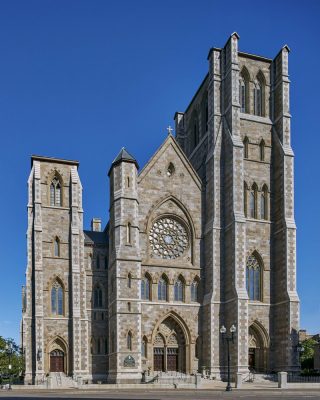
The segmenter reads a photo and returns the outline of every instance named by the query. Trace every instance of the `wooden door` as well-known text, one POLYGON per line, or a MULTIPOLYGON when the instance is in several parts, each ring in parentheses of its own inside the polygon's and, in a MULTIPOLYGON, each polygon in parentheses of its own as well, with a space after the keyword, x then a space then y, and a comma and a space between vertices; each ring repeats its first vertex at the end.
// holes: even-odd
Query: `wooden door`
POLYGON ((249 352, 248 359, 249 368, 250 370, 255 369, 255 348, 249 348, 249 352))
POLYGON ((167 370, 170 371, 178 371, 178 349, 176 348, 168 348, 167 351, 167 370))
POLYGON ((64 354, 62 351, 58 350, 55 350, 50 353, 50 371, 53 372, 64 372, 64 354))
POLYGON ((154 348, 154 371, 164 371, 164 348, 154 348))

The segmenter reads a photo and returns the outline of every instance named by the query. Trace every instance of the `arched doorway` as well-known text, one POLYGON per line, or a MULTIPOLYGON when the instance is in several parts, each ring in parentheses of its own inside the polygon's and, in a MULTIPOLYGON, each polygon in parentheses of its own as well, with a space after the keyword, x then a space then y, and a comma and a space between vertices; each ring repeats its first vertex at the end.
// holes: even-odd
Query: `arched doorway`
POLYGON ((69 373, 68 368, 68 355, 67 346, 63 339, 57 336, 53 341, 49 343, 48 347, 47 358, 47 364, 48 372, 63 372, 67 375, 69 373))
POLYGON ((267 372, 268 368, 268 355, 269 341, 267 333, 263 327, 259 324, 255 322, 249 328, 248 358, 249 369, 259 373, 267 372))
POLYGON ((50 352, 50 372, 65 372, 64 363, 64 356, 65 358, 64 352, 59 349, 56 349, 50 352))
POLYGON ((153 367, 154 371, 175 371, 186 372, 186 342, 184 333, 178 322, 173 317, 168 317, 158 327, 153 343, 153 367))

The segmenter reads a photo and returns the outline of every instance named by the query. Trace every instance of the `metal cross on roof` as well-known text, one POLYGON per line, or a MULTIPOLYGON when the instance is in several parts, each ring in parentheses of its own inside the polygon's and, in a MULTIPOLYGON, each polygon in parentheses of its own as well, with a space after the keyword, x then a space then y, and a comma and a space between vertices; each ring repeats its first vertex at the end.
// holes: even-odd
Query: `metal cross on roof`
POLYGON ((170 125, 167 127, 168 135, 172 134, 173 130, 171 126, 170 125))

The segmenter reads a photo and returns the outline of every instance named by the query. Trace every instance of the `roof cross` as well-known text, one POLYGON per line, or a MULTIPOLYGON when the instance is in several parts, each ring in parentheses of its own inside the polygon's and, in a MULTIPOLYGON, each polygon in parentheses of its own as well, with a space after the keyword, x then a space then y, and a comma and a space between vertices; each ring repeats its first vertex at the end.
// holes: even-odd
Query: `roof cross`
POLYGON ((173 131, 172 127, 170 125, 167 127, 168 135, 171 135, 173 131))

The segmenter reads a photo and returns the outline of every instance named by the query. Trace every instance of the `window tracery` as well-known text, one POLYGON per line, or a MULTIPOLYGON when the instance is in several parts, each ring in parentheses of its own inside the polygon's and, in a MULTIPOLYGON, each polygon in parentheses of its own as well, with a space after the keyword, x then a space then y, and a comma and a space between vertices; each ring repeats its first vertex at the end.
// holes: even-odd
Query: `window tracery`
POLYGON ((246 279, 247 289, 248 295, 250 300, 255 300, 260 301, 261 299, 261 267, 259 262, 255 256, 254 254, 253 254, 248 257, 247 261, 246 270, 246 279))
POLYGON ((56 175, 51 182, 50 187, 50 205, 53 206, 60 206, 62 205, 61 192, 61 185, 60 181, 56 175))
POLYGON ((63 290, 62 286, 58 280, 55 280, 53 284, 52 283, 51 294, 51 313, 54 315, 63 315, 64 306, 63 301, 63 290))
POLYGON ((149 233, 149 241, 153 256, 156 257, 166 259, 174 259, 180 257, 184 253, 188 246, 189 242, 188 235, 185 227, 179 222, 175 219, 168 217, 163 217, 155 221, 149 233))

